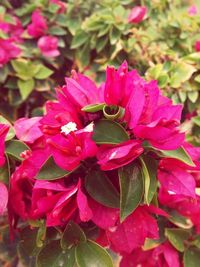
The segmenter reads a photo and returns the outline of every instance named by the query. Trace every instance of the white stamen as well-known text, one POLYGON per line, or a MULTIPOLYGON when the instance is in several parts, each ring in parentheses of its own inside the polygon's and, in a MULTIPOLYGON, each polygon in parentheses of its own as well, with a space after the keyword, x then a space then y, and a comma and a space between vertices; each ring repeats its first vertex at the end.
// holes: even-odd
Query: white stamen
POLYGON ((77 126, 76 123, 72 122, 71 122, 67 123, 67 124, 62 126, 61 129, 61 133, 65 133, 66 135, 69 134, 69 133, 77 130, 77 126))
POLYGON ((115 151, 114 151, 109 158, 110 159, 112 159, 116 156, 117 152, 115 151))
POLYGON ((94 123, 93 122, 91 123, 84 128, 84 132, 92 132, 94 127, 94 123))

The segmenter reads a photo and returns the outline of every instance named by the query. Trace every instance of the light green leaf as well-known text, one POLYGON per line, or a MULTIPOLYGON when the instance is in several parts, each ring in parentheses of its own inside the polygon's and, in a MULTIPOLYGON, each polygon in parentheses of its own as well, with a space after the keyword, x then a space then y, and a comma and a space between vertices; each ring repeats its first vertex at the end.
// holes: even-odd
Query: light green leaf
POLYGON ((0 116, 0 123, 4 124, 9 125, 9 130, 6 136, 6 141, 10 140, 15 136, 15 132, 13 127, 11 123, 5 118, 1 115, 0 116))
POLYGON ((81 30, 79 31, 75 34, 75 35, 72 40, 71 47, 73 49, 77 48, 84 44, 88 39, 89 38, 87 33, 81 30))
POLYGON ((135 210, 140 203, 143 195, 144 189, 142 173, 141 168, 137 165, 138 164, 134 162, 130 164, 120 168, 119 170, 120 190, 120 215, 121 221, 122 221, 135 210))
POLYGON ((75 252, 76 262, 78 266, 79 267, 114 267, 112 260, 110 256, 105 249, 100 246, 96 243, 88 240, 88 242, 86 243, 80 243, 76 248, 75 252))
POLYGON ((103 110, 103 108, 105 105, 105 103, 100 103, 102 104, 91 104, 86 106, 82 108, 82 111, 87 112, 93 113, 103 110))
POLYGON ((34 79, 31 78, 31 79, 25 81, 23 80, 18 79, 17 84, 19 88, 19 90, 23 100, 27 100, 26 99, 33 90, 35 85, 34 79))
POLYGON ((165 157, 177 159, 185 163, 190 166, 195 166, 195 165, 192 160, 188 153, 186 151, 183 147, 181 147, 175 150, 160 150, 162 155, 163 156, 165 157))
POLYGON ((191 247, 187 249, 184 254, 184 267, 198 267, 200 262, 200 250, 194 247, 191 247))
POLYGON ((199 93, 197 92, 199 91, 190 91, 192 92, 188 92, 187 95, 189 99, 192 103, 195 103, 197 101, 199 93))
POLYGON ((37 79, 45 79, 49 77, 53 72, 52 70, 43 65, 40 65, 40 67, 38 71, 35 75, 34 77, 37 79))
POLYGON ((139 158, 141 162, 142 168, 142 172, 144 179, 144 197, 145 203, 149 205, 150 204, 157 189, 157 167, 158 165, 156 160, 151 157, 149 157, 146 155, 144 156, 139 158))
POLYGON ((184 243, 184 241, 188 239, 190 235, 190 232, 187 230, 175 228, 165 228, 165 235, 168 239, 169 241, 178 251, 183 252, 184 252, 185 248, 184 243))

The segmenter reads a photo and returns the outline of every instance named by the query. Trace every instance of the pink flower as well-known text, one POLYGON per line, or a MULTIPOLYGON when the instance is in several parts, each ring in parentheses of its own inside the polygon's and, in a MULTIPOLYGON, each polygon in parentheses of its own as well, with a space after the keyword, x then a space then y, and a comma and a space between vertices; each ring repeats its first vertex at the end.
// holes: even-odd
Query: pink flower
POLYGON ((92 124, 88 126, 81 130, 76 130, 76 123, 70 122, 61 128, 61 133, 47 139, 48 144, 51 152, 57 165, 65 170, 70 171, 78 167, 81 161, 87 158, 95 156, 97 151, 97 147, 92 138, 93 128, 92 124))
POLYGON ((50 36, 42 36, 38 41, 37 45, 43 55, 43 56, 50 57, 56 57, 61 54, 60 53, 58 49, 58 39, 56 37, 50 36))
POLYGON ((39 138, 43 135, 43 134, 39 128, 40 124, 39 122, 41 119, 41 117, 34 117, 29 119, 25 118, 22 118, 16 121, 14 125, 15 132, 18 139, 26 143, 28 143, 32 144, 39 138))
POLYGON ((9 62, 11 59, 15 58, 19 55, 21 51, 18 47, 14 45, 11 39, 0 39, 0 67, 1 67, 5 64, 9 62))
POLYGON ((135 140, 130 140, 121 144, 113 146, 109 145, 101 145, 97 154, 98 163, 101 167, 102 170, 112 170, 120 167, 126 165, 141 155, 143 151, 143 149, 141 145, 141 141, 135 140))
POLYGON ((44 35, 47 30, 48 29, 46 20, 42 15, 40 10, 35 10, 32 14, 32 23, 28 25, 27 30, 29 35, 35 38, 39 37, 43 35, 44 35))
POLYGON ((144 20, 144 18, 147 12, 147 8, 144 6, 135 6, 131 11, 128 17, 128 22, 131 23, 139 23, 144 20))
POLYGON ((146 267, 156 267, 154 266, 161 267, 180 267, 179 255, 177 251, 168 243, 170 242, 166 242, 162 244, 153 249, 145 251, 144 252, 141 248, 134 250, 132 254, 125 254, 122 259, 120 263, 120 267, 135 267, 139 266, 146 267))
POLYGON ((177 161, 176 161, 172 159, 164 159, 160 162, 158 174, 158 178, 162 187, 171 194, 187 196, 194 198, 195 198, 195 189, 196 185, 194 177, 186 170, 184 170, 183 166, 181 167, 177 166, 177 161))
POLYGON ((71 219, 77 220, 77 215, 79 215, 81 221, 86 221, 90 220, 92 216, 92 212, 88 204, 87 198, 81 189, 81 185, 80 180, 76 185, 72 184, 72 185, 64 183, 63 178, 62 180, 53 182, 43 181, 36 181, 33 189, 32 202, 32 214, 31 216, 33 219, 46 218, 46 222, 47 226, 56 226, 65 224, 71 219))
POLYGON ((66 11, 66 7, 65 3, 59 0, 50 0, 50 3, 52 3, 58 6, 59 8, 57 12, 59 14, 64 13, 66 11))
POLYGON ((5 139, 9 129, 9 126, 4 124, 0 124, 0 167, 4 165, 5 161, 4 153, 5 145, 5 139))
POLYGON ((6 186, 1 182, 0 183, 0 194, 1 198, 0 205, 0 215, 2 215, 5 211, 7 206, 8 198, 8 191, 6 186))
POLYGON ((191 5, 188 9, 188 13, 190 16, 194 16, 198 13, 198 9, 196 5, 191 5))
POLYGON ((200 52, 200 40, 197 40, 195 43, 195 48, 196 52, 200 52))
POLYGON ((20 21, 17 17, 13 16, 12 18, 13 20, 12 23, 9 23, 4 21, 0 21, 0 30, 1 30, 6 33, 9 34, 11 40, 15 41, 19 41, 20 43, 21 39, 21 36, 24 30, 22 25, 20 21), (13 22, 14 20, 15 22, 14 24, 13 22))
POLYGON ((143 245, 146 238, 158 239, 159 237, 158 227, 156 219, 150 213, 157 213, 157 210, 149 211, 147 206, 140 206, 130 215, 122 223, 118 223, 118 225, 107 230, 107 236, 110 243, 112 249, 117 252, 122 254, 125 253, 131 253, 134 249, 138 248, 143 245))

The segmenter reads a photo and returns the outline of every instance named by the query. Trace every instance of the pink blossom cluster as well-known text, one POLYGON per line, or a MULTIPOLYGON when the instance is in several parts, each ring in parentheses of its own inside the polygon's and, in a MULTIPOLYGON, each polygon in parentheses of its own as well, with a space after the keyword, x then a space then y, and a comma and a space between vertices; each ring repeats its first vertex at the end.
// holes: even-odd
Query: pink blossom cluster
MULTIPOLYGON (((47 227, 64 227, 71 219, 79 224, 90 222, 99 228, 99 234, 96 240, 102 246, 109 247, 114 251, 122 256, 121 267, 141 266, 152 266, 180 267, 181 263, 178 252, 165 238, 154 248, 148 251, 142 250, 146 239, 160 240, 159 219, 165 220, 167 227, 175 227, 168 219, 170 212, 175 210, 191 222, 196 232, 200 234, 200 197, 195 190, 199 184, 200 165, 199 160, 200 150, 185 142, 185 134, 181 132, 180 125, 182 106, 173 104, 171 100, 161 94, 156 81, 147 82, 134 70, 129 71, 125 61, 117 70, 113 67, 107 67, 105 82, 98 87, 88 78, 72 70, 72 78, 66 78, 66 85, 56 88, 57 101, 47 101, 45 116, 19 119, 14 125, 17 138, 31 148, 21 154, 23 161, 12 174, 10 184, 8 208, 12 225, 15 226, 19 220, 34 220, 45 219, 47 227), (147 154, 153 160, 157 160, 158 168, 156 178, 158 183, 155 198, 158 192, 157 205, 153 202, 147 204, 142 200, 138 207, 121 222, 119 208, 107 206, 93 197, 88 191, 85 185, 85 180, 88 173, 93 173, 96 180, 97 171, 105 174, 116 191, 120 194, 118 169, 129 164, 137 164, 140 157, 147 154), (127 140, 115 144, 111 142, 97 142, 94 136, 98 123, 107 121, 117 125, 126 135, 127 140), (51 159, 55 162, 55 167, 67 172, 60 177, 37 179, 38 175, 46 163, 51 159), (182 148, 191 160, 190 164, 174 158, 161 155, 157 152, 177 150, 182 148), (99 108, 90 112, 90 108, 95 106, 99 108)), ((0 133, 0 163, 4 163, 4 142, 8 127, 1 124, 0 133)), ((5 188, 2 184, 1 189, 5 192, 4 206, 7 201, 5 188)), ((103 129, 99 134, 104 135, 103 129)), ((112 128, 109 133, 112 137, 112 128)))
MULTIPOLYGON (((6 64, 12 59, 17 57, 21 55, 21 51, 20 44, 26 41, 25 37, 26 33, 30 36, 30 38, 36 39, 38 48, 41 54, 45 57, 56 57, 60 55, 58 48, 58 38, 48 33, 48 22, 44 15, 40 9, 33 10, 31 17, 31 22, 25 27, 23 27, 21 22, 18 17, 14 16, 15 15, 9 14, 13 20, 8 22, 4 17, 5 16, 1 16, 0 21, 0 31, 2 31, 4 35, 0 40, 0 67, 6 64)), ((64 2, 57 0, 50 0, 49 3, 58 6, 57 14, 63 13, 67 10, 64 2)))

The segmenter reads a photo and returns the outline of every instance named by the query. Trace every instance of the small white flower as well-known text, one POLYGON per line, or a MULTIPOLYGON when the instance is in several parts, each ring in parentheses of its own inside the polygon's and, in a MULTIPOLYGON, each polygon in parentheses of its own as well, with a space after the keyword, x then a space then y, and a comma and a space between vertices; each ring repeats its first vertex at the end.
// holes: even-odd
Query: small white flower
POLYGON ((91 123, 84 128, 84 132, 93 132, 94 124, 93 122, 91 123))
POLYGON ((77 130, 77 126, 76 123, 72 122, 71 122, 67 123, 67 124, 62 126, 61 129, 61 133, 65 133, 66 135, 69 134, 69 133, 77 130))

